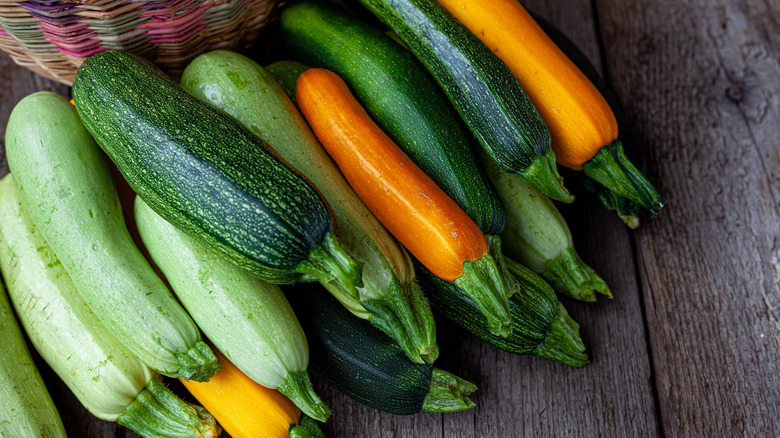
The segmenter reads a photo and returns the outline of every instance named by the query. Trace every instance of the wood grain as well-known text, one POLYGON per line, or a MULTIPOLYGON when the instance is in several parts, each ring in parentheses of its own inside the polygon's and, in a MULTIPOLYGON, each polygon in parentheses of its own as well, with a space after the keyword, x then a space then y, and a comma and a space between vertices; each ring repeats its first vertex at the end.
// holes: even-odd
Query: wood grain
POLYGON ((664 432, 671 436, 780 436, 780 312, 780 218, 778 214, 780 153, 780 83, 778 22, 780 3, 773 1, 741 1, 627 2, 616 0, 597 0, 609 78, 648 153, 650 175, 670 201, 659 219, 643 226, 636 234, 638 255, 664 432))

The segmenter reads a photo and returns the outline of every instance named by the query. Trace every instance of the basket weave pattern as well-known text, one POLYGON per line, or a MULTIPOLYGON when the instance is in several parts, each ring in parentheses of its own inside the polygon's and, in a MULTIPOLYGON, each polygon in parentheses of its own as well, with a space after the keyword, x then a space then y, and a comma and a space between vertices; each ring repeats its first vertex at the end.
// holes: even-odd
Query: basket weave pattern
POLYGON ((104 50, 127 50, 138 54, 160 66, 173 76, 178 77, 189 61, 200 54, 214 49, 241 50, 251 45, 282 1, 278 0, 69 0, 0 0, 0 48, 9 54, 16 63, 47 77, 71 85, 78 67, 86 57, 104 50))

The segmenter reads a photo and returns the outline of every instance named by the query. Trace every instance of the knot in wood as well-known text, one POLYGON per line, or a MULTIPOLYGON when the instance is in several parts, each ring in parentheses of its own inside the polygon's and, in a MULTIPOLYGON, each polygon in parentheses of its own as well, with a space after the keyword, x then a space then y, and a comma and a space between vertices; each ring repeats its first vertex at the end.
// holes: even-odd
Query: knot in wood
POLYGON ((735 84, 730 86, 726 90, 726 95, 728 99, 736 103, 741 102, 744 98, 744 93, 742 88, 735 84))

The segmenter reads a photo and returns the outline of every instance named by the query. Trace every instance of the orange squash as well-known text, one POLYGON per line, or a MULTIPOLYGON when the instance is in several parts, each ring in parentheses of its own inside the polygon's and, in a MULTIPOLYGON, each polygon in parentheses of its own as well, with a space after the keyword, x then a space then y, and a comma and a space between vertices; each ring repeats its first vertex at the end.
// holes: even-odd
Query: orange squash
POLYGON ((345 82, 333 72, 323 69, 309 69, 298 78, 296 95, 299 107, 321 143, 335 161, 354 190, 374 215, 424 266, 441 279, 454 282, 480 306, 497 333, 508 333, 509 318, 506 286, 502 281, 483 234, 473 220, 426 175, 374 122, 354 97, 345 82))

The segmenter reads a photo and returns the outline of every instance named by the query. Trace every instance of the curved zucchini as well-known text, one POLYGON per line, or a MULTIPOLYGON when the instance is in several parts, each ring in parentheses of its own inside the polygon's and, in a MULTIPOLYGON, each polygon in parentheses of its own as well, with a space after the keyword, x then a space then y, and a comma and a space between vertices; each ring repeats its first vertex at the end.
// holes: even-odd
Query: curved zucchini
POLYGON ((469 215, 486 235, 498 235, 503 230, 505 219, 503 207, 488 178, 480 168, 471 135, 438 85, 414 56, 386 35, 369 25, 328 4, 308 0, 297 2, 283 9, 280 19, 280 33, 287 47, 306 64, 335 71, 345 81, 366 110, 389 137, 469 215))
POLYGON ((408 254, 376 219, 353 191, 336 166, 316 139, 303 118, 270 73, 248 58, 232 52, 216 51, 200 55, 186 68, 182 78, 182 85, 187 91, 231 115, 265 141, 287 161, 312 181, 329 204, 338 224, 339 239, 350 254, 363 264, 363 287, 358 288, 358 300, 346 295, 330 283, 324 283, 325 287, 357 316, 368 320, 398 341, 409 357, 416 362, 433 361, 439 352, 436 344, 435 325, 431 311, 415 280, 415 273, 408 254))
POLYGON ((312 352, 310 371, 312 376, 367 406, 395 414, 406 415, 421 411, 434 412, 455 412, 471 408, 475 405, 466 397, 477 389, 474 385, 458 377, 427 364, 418 364, 411 362, 394 341, 365 321, 355 317, 348 312, 332 297, 320 290, 318 285, 301 285, 290 289, 287 296, 296 313, 300 318, 312 352))
POLYGON ((549 133, 541 117, 510 70, 488 48, 434 1, 426 0, 360 0, 360 2, 392 29, 428 70, 439 84, 487 153, 505 171, 521 174, 525 179, 553 198, 565 202, 570 202, 574 199, 563 186, 555 165, 555 157, 550 147, 549 133))
POLYGON ((503 350, 518 354, 529 354, 553 359, 570 366, 582 368, 589 360, 584 352, 585 348, 579 335, 579 325, 570 318, 566 310, 558 300, 549 285, 537 275, 512 260, 506 259, 509 268, 521 286, 521 291, 510 297, 511 333, 508 337, 501 337, 491 334, 487 327, 487 321, 473 301, 464 293, 452 284, 443 281, 420 266, 420 281, 428 295, 434 310, 442 314, 460 326, 487 342, 503 350))
MULTIPOLYGON (((12 310, 2 282, 0 280, 0 338, 2 342, 0 358, 0 427, 0 437, 19 437, 44 438, 67 437, 58 412, 34 363, 12 310)), ((0 246, 5 245, 0 233, 0 246)), ((0 214, 6 213, 0 209, 0 214)), ((4 179, 10 179, 9 175, 4 179)))
POLYGON ((81 122, 72 105, 54 93, 42 92, 25 97, 16 105, 8 121, 6 151, 9 164, 31 216, 63 264, 91 309, 114 336, 148 366, 165 375, 197 380, 207 380, 219 369, 216 357, 201 339, 198 329, 142 255, 129 235, 109 169, 102 153, 81 122))
POLYGON ((311 387, 307 371, 309 354, 305 336, 292 310, 278 287, 251 276, 217 255, 167 222, 137 197, 135 203, 134 213, 140 236, 156 265, 160 268, 179 299, 211 342, 251 379, 269 388, 276 388, 286 395, 309 416, 324 422, 330 413, 328 407, 320 400, 311 387))
POLYGON ((503 172, 484 153, 480 158, 506 207, 507 217, 507 225, 502 233, 503 247, 506 254, 542 276, 556 291, 582 301, 596 301, 596 292, 612 297, 608 287, 604 281, 594 270, 584 263, 574 249, 571 233, 566 222, 549 198, 515 174, 503 172))
MULTIPOLYGON (((8 175, 0 183, 0 269, 8 280, 10 296, 22 324, 36 350, 71 390, 90 413, 103 420, 116 422, 148 437, 168 436, 185 437, 216 437, 219 433, 219 427, 212 416, 200 407, 181 401, 160 383, 157 376, 109 332, 87 305, 66 271, 35 225, 23 202, 12 177, 8 175)), ((2 436, 28 436, 20 434, 6 435, 2 436)))
POLYGON ((360 267, 341 247, 336 239, 327 206, 311 185, 294 170, 285 165, 264 143, 232 118, 190 95, 150 63, 126 52, 106 51, 90 57, 80 68, 74 81, 73 93, 76 106, 84 123, 139 196, 164 218, 252 275, 277 284, 306 280, 336 282, 348 295, 357 296, 356 287, 360 285, 360 267))

